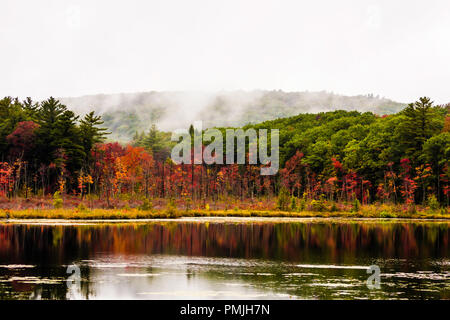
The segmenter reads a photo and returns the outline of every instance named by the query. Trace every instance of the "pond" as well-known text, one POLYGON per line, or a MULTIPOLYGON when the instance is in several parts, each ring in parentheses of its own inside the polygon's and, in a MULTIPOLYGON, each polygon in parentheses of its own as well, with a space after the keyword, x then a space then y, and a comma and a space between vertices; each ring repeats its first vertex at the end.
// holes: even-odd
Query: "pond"
POLYGON ((26 221, 18 222, 0 222, 0 299, 450 299, 450 221, 311 219, 228 219, 200 218, 163 221, 83 223, 26 221), (370 265, 380 269, 379 287, 373 277, 368 286, 368 278, 377 273, 370 265))

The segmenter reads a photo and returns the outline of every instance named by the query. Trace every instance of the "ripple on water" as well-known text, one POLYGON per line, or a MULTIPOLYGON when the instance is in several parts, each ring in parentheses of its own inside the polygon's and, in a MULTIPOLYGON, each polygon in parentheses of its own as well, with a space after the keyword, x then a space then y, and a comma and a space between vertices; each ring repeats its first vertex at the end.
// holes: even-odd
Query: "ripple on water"
POLYGON ((418 271, 420 272, 406 272, 386 273, 382 273, 381 276, 385 278, 398 278, 415 279, 436 280, 450 280, 450 272, 441 273, 429 272, 423 272, 418 271))
POLYGON ((122 274, 117 274, 117 276, 122 277, 150 277, 159 276, 162 274, 154 273, 120 273, 122 274))
POLYGON ((295 266, 301 268, 308 268, 327 269, 352 269, 365 270, 369 269, 369 266, 348 265, 334 265, 306 264, 299 264, 295 266))
POLYGON ((0 268, 11 269, 21 269, 30 268, 34 268, 37 266, 35 265, 16 264, 9 264, 7 265, 0 265, 0 268))

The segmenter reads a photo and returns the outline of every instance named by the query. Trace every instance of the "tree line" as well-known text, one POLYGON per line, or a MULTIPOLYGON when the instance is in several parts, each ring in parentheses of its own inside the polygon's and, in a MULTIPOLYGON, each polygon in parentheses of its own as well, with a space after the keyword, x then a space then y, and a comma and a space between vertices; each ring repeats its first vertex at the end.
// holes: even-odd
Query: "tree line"
POLYGON ((0 196, 25 197, 58 193, 82 196, 95 195, 107 200, 124 195, 149 198, 169 198, 180 197, 188 201, 236 197, 246 199, 276 196, 283 192, 297 198, 318 199, 324 198, 335 201, 359 201, 364 204, 378 201, 394 203, 425 203, 432 198, 444 205, 448 205, 449 195, 450 123, 449 106, 434 106, 430 98, 421 98, 397 114, 380 116, 370 112, 345 111, 341 110, 314 114, 305 114, 245 126, 244 129, 280 129, 280 159, 281 169, 276 176, 261 176, 258 165, 177 165, 170 160, 170 151, 173 144, 170 140, 170 133, 158 131, 154 124, 148 132, 136 133, 132 143, 125 146, 115 142, 105 142, 107 131, 100 116, 91 112, 80 118, 53 97, 38 103, 28 98, 24 101, 7 97, 0 101, 0 196))
POLYGON ((106 129, 99 127, 103 123, 101 117, 92 112, 88 113, 81 119, 57 100, 52 97, 39 103, 33 101, 29 98, 23 101, 9 97, 0 100, 0 195, 14 196, 43 193, 43 194, 55 192, 57 184, 64 185, 65 190, 70 191, 77 187, 77 175, 91 170, 93 160, 92 153, 94 147, 105 139, 106 129))

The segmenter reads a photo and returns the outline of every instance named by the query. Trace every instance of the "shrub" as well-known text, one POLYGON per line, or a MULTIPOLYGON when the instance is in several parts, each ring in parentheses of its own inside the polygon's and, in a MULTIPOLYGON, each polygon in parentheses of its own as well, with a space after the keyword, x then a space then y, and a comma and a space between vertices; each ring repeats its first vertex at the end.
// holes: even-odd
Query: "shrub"
POLYGON ((394 218, 396 217, 395 213, 392 213, 385 210, 384 210, 380 212, 380 217, 383 218, 394 218))
POLYGON ((278 198, 277 201, 277 207, 278 209, 283 211, 287 211, 289 206, 289 193, 287 189, 283 187, 282 187, 279 192, 278 198))
POLYGON ((336 204, 337 203, 333 202, 331 207, 330 210, 331 212, 335 212, 339 211, 339 209, 336 204))
POLYGON ((310 204, 311 205, 311 209, 312 211, 316 211, 321 212, 326 211, 327 208, 326 207, 325 203, 322 199, 320 200, 312 200, 310 204))
POLYGON ((432 211, 435 211, 439 210, 440 206, 440 205, 435 195, 433 194, 428 197, 428 205, 432 211))
POLYGON ((304 211, 306 209, 307 201, 307 195, 308 194, 304 193, 302 198, 299 203, 299 211, 304 211))
POLYGON ((356 197, 352 204, 352 210, 353 212, 357 212, 359 211, 361 206, 359 201, 356 197))
POLYGON ((210 207, 208 203, 205 205, 205 210, 209 211, 210 209, 210 207))
POLYGON ((63 201, 61 195, 59 191, 56 191, 53 196, 53 205, 55 209, 61 209, 63 206, 63 201))
POLYGON ((298 211, 301 212, 305 210, 306 208, 306 200, 302 199, 299 202, 298 211))
POLYGON ((170 199, 167 205, 165 212, 168 218, 177 218, 180 216, 175 203, 174 198, 170 199))
POLYGON ((141 205, 137 208, 142 211, 151 211, 153 209, 153 205, 151 201, 148 199, 146 197, 143 201, 142 205, 141 205))
POLYGON ((297 207, 297 201, 296 197, 292 196, 291 199, 290 206, 290 210, 292 211, 296 211, 297 207))

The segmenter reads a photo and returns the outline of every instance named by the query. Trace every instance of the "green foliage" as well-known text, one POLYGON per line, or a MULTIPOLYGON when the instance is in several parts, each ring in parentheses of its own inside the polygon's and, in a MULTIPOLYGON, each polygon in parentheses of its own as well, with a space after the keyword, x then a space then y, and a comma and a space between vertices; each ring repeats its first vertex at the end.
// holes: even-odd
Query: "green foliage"
POLYGON ((361 207, 361 205, 358 199, 356 197, 353 201, 352 206, 352 211, 355 212, 359 212, 361 207))
POLYGON ((149 199, 145 198, 143 201, 143 202, 138 208, 139 210, 144 211, 149 211, 153 210, 153 204, 149 199))
MULTIPOLYGON (((281 166, 299 150, 304 154, 303 163, 308 165, 312 172, 320 177, 324 177, 323 181, 333 175, 335 171, 331 158, 339 159, 347 171, 351 170, 370 182, 374 186, 384 182, 384 175, 389 163, 393 164, 393 169, 397 175, 400 170, 399 165, 401 158, 409 158, 413 169, 422 164, 431 164, 433 171, 429 183, 437 187, 438 181, 438 173, 442 173, 446 165, 450 167, 450 132, 441 132, 447 112, 440 107, 432 106, 430 99, 422 98, 417 102, 411 105, 403 112, 397 114, 381 117, 368 112, 364 113, 340 110, 315 114, 301 114, 297 116, 265 122, 250 126, 255 128, 280 129, 280 158, 281 166)), ((369 197, 373 199, 373 188, 369 197)), ((423 187, 416 191, 423 192, 423 187)), ((437 199, 443 202, 443 197, 437 199)))
POLYGON ((397 217, 395 213, 384 210, 380 212, 380 217, 383 218, 395 218, 397 217))
POLYGON ((327 208, 324 200, 322 199, 318 199, 320 200, 313 200, 310 202, 311 210, 313 211, 322 212, 327 211, 327 208))
POLYGON ((433 195, 429 195, 428 200, 428 205, 432 211, 436 211, 439 210, 440 206, 440 204, 437 199, 435 195, 431 194, 433 195))
POLYGON ((168 218, 177 218, 181 216, 176 206, 175 202, 173 198, 171 198, 168 203, 166 207, 165 212, 168 218))
MULTIPOLYGON (((436 201, 443 205, 448 201, 443 191, 449 177, 450 133, 444 126, 448 109, 433 106, 430 98, 421 98, 400 113, 387 116, 379 116, 370 112, 364 112, 339 110, 314 114, 302 113, 295 116, 246 125, 244 129, 280 129, 280 169, 298 150, 303 153, 301 173, 289 172, 291 184, 294 176, 298 174, 299 179, 294 179, 297 186, 288 190, 280 189, 276 206, 281 210, 305 210, 307 202, 305 197, 297 202, 291 195, 310 191, 309 197, 316 198, 319 193, 326 193, 329 199, 346 200, 350 197, 334 188, 342 189, 346 174, 355 172, 357 195, 361 199, 361 192, 366 196, 364 203, 375 198, 378 186, 393 185, 382 192, 390 193, 381 200, 397 201, 402 199, 402 184, 405 177, 401 177, 400 159, 408 157, 411 165, 410 178, 419 184, 413 195, 415 199, 425 199, 430 190, 435 190, 436 201), (431 166, 425 183, 415 179, 417 166, 431 166), (336 168, 333 158, 339 160, 342 169, 336 168), (329 179, 335 179, 332 185, 324 189, 329 179), (369 182, 361 187, 362 180, 369 182), (393 175, 386 177, 387 171, 393 175)), ((121 156, 121 146, 117 144, 117 152, 94 149, 95 154, 105 152, 105 157, 99 156, 99 163, 94 163, 92 156, 93 146, 105 139, 106 129, 101 127, 106 124, 110 131, 131 133, 128 126, 133 126, 144 118, 148 119, 146 126, 133 129, 134 139, 133 144, 151 150, 154 161, 147 168, 124 173, 130 181, 139 180, 144 173, 148 179, 152 174, 164 179, 173 172, 170 166, 160 167, 163 161, 169 156, 171 147, 170 133, 159 131, 154 124, 148 131, 147 123, 154 123, 165 112, 163 107, 154 108, 152 116, 118 110, 117 114, 106 116, 105 122, 93 112, 87 113, 81 120, 61 102, 52 97, 37 104, 30 99, 21 102, 17 99, 6 97, 0 101, 0 153, 3 160, 12 163, 19 158, 26 163, 26 177, 20 179, 37 194, 42 190, 41 195, 57 190, 60 177, 65 183, 65 192, 78 191, 77 178, 81 172, 89 173, 93 177, 92 191, 99 194, 102 188, 112 189, 111 185, 100 185, 107 173, 113 180, 115 159, 121 156)), ((261 112, 271 111, 269 118, 293 115, 292 111, 304 106, 304 97, 311 97, 309 93, 291 94, 280 92, 264 92, 260 101, 261 112), (287 109, 280 108, 283 104, 287 109)), ((384 104, 383 111, 398 111, 402 106, 365 95, 348 100, 339 98, 333 106, 350 107, 365 110, 359 103, 370 101, 372 107, 384 104)), ((258 191, 260 195, 271 194, 279 183, 278 176, 270 181, 269 190, 258 191)), ((323 103, 338 96, 320 92, 318 100, 323 103), (325 101, 320 96, 328 97, 325 101)), ((249 120, 256 121, 267 119, 251 118, 255 111, 251 108, 243 113, 249 120)), ((152 190, 164 196, 167 186, 158 186, 152 190)), ((214 103, 214 109, 220 110, 226 104, 220 99, 214 103)), ((120 191, 118 199, 130 199, 129 195, 120 191)), ((243 193, 251 194, 251 186, 246 186, 243 193)), ((239 166, 237 176, 246 168, 239 166)), ((186 200, 186 210, 190 209, 190 203, 186 200)), ((16 196, 23 186, 16 187, 16 196)), ((355 210, 359 210, 359 204, 353 204, 355 210)), ((134 185, 134 190, 139 190, 138 186, 134 185)), ((130 190, 129 186, 120 190, 130 190)))
POLYGON ((53 196, 53 205, 55 209, 61 209, 63 206, 63 200, 59 191, 56 191, 53 196))
POLYGON ((307 206, 306 200, 302 198, 299 202, 299 206, 298 207, 300 212, 305 210, 306 208, 306 204, 307 206))
POLYGON ((277 207, 279 210, 286 211, 289 209, 289 192, 286 188, 282 187, 279 192, 277 202, 277 207))
POLYGON ((80 169, 86 155, 82 145, 80 131, 76 124, 78 117, 64 105, 52 97, 47 100, 43 101, 37 111, 37 119, 39 127, 36 132, 36 142, 39 147, 37 149, 37 157, 43 163, 47 165, 53 163, 59 166, 64 165, 70 172, 74 172, 80 169))
POLYGON ((339 211, 339 209, 336 204, 337 203, 333 202, 330 209, 331 212, 335 212, 339 211))
POLYGON ((170 155, 170 151, 173 145, 173 141, 172 143, 170 133, 158 131, 154 123, 149 130, 148 134, 136 134, 134 138, 133 145, 144 147, 148 150, 152 152, 154 158, 161 160, 165 159, 170 155))
POLYGON ((82 143, 86 157, 85 161, 89 161, 91 156, 91 152, 90 152, 95 144, 105 141, 105 135, 110 133, 106 133, 107 128, 99 128, 98 126, 102 125, 104 122, 102 121, 100 116, 96 116, 94 111, 91 112, 86 114, 84 118, 80 121, 80 126, 79 126, 81 138, 82 143))
POLYGON ((291 197, 290 206, 290 210, 292 211, 296 211, 298 207, 297 204, 297 198, 294 196, 291 197))
MULTIPOLYGON (((209 103, 204 108, 204 114, 209 114, 204 123, 205 127, 212 127, 229 126, 236 127, 245 125, 250 122, 255 123, 281 118, 290 117, 316 110, 322 111, 331 108, 353 110, 365 110, 374 112, 378 114, 391 114, 400 111, 405 105, 391 100, 370 95, 344 96, 325 91, 317 92, 284 92, 280 90, 267 91, 247 92, 223 92, 218 94, 212 99, 208 96, 209 103), (224 114, 234 114, 235 102, 237 98, 250 102, 239 107, 239 113, 243 115, 237 118, 223 117, 224 114)), ((146 92, 122 95, 119 99, 106 95, 75 98, 65 98, 63 102, 72 108, 87 108, 93 106, 106 111, 103 116, 106 126, 112 133, 110 139, 122 142, 128 142, 139 133, 148 130, 149 123, 158 123, 171 114, 177 114, 184 108, 183 101, 191 101, 192 98, 189 93, 179 92, 146 92)))
POLYGON ((413 159, 418 159, 420 155, 425 142, 434 135, 439 133, 442 130, 444 121, 438 114, 439 110, 432 107, 433 102, 428 97, 423 97, 414 103, 409 104, 407 108, 402 111, 402 113, 405 117, 398 128, 401 135, 401 139, 398 142, 404 147, 406 156, 413 159))
POLYGON ((301 212, 305 210, 307 206, 307 195, 305 192, 299 202, 299 206, 298 207, 300 212, 301 212))
POLYGON ((68 190, 74 188, 77 175, 83 167, 89 166, 91 151, 94 144, 103 141, 105 129, 96 127, 102 124, 101 118, 90 111, 80 122, 78 116, 58 100, 52 97, 39 103, 35 103, 29 98, 21 102, 17 99, 8 97, 0 100, 0 151, 3 161, 13 162, 18 159, 27 162, 27 172, 41 176, 41 186, 35 186, 33 191, 37 194, 38 188, 55 190, 57 185, 57 179, 63 174, 68 181, 72 181, 72 185, 67 185, 68 190))
MULTIPOLYGON (((434 173, 442 172, 445 167, 450 168, 450 132, 443 132, 430 138, 424 143, 422 153, 420 158, 423 162, 431 164, 434 173)), ((450 176, 449 177, 450 170, 447 170, 447 175, 446 179, 449 180, 450 176)), ((435 173, 434 176, 435 181, 439 178, 435 173)))

